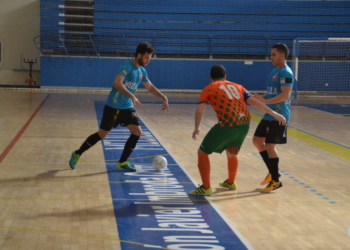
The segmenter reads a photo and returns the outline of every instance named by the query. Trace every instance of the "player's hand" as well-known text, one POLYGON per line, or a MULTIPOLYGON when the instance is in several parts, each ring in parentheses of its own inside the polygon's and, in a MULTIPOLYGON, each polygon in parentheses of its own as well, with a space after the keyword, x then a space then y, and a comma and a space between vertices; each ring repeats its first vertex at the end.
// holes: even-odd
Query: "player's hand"
POLYGON ((169 107, 168 100, 165 96, 165 99, 163 99, 162 108, 162 110, 167 110, 169 113, 169 107))
POLYGON ((256 93, 255 94, 254 92, 253 97, 257 99, 263 103, 265 104, 266 103, 266 99, 265 99, 260 95, 256 93))
POLYGON ((192 137, 194 140, 197 140, 197 135, 199 135, 200 131, 199 129, 195 129, 193 132, 192 137))
POLYGON ((279 114, 275 112, 274 111, 273 117, 279 121, 279 125, 282 125, 283 126, 287 124, 286 121, 285 117, 284 116, 279 114))
POLYGON ((131 98, 134 104, 134 106, 135 108, 139 106, 140 107, 142 107, 144 105, 134 96, 131 98))

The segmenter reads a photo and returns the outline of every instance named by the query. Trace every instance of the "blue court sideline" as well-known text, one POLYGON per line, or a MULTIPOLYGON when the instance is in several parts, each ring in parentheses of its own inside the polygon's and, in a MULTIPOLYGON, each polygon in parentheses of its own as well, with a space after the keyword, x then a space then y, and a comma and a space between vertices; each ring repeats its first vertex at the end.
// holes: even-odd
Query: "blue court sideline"
POLYGON ((303 105, 303 106, 319 110, 335 114, 337 114, 345 116, 350 116, 350 105, 348 104, 310 104, 306 105, 303 105))
MULTIPOLYGON (((198 196, 190 197, 187 193, 196 187, 189 177, 142 121, 143 134, 131 156, 133 160, 132 164, 137 168, 137 172, 127 172, 116 168, 115 164, 120 156, 126 140, 130 136, 127 128, 119 127, 113 130, 102 142, 108 173, 115 215, 122 249, 127 250, 150 249, 211 249, 219 250, 226 249, 230 250, 253 249, 251 245, 247 242, 234 226, 227 223, 225 218, 210 200, 198 196), (164 155, 168 162, 168 168, 162 172, 156 172, 150 164, 155 155, 164 155)), ((97 118, 100 124, 104 102, 95 102, 97 118)))

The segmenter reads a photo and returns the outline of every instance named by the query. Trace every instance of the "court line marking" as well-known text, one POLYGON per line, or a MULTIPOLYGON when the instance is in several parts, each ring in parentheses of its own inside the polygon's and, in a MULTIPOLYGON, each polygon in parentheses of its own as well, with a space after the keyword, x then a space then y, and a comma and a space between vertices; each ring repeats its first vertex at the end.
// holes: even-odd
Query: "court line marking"
POLYGON ((50 136, 23 136, 21 137, 30 138, 52 138, 67 139, 76 139, 87 138, 85 137, 66 137, 50 136))
MULTIPOLYGON (((287 130, 288 132, 288 136, 290 136, 296 139, 304 142, 333 154, 339 156, 348 160, 350 160, 350 148, 340 144, 327 140, 317 136, 313 135, 312 134, 299 129, 288 126, 287 130)), ((258 115, 251 113, 251 120, 255 121, 255 122, 259 123, 262 118, 258 115)))
MULTIPOLYGON (((211 128, 213 127, 207 124, 202 121, 201 124, 202 124, 209 128, 211 128)), ((186 114, 188 115, 194 118, 196 117, 191 114, 187 113, 186 114)))
MULTIPOLYGON (((42 182, 61 183, 123 183, 127 184, 134 183, 142 183, 142 181, 129 182, 115 181, 107 181, 109 180, 103 181, 94 181, 80 180, 86 177, 84 176, 59 176, 58 178, 67 179, 78 179, 76 180, 40 180, 34 179, 37 177, 33 177, 33 179, 27 180, 20 179, 14 180, 0 180, 0 183, 11 182, 15 183, 18 182, 34 182, 38 183, 42 182)), ((313 186, 320 186, 324 187, 325 186, 330 187, 335 185, 330 184, 314 183, 313 186)), ((255 182, 238 182, 238 184, 243 185, 254 185, 257 183, 255 182)), ((180 184, 194 184, 191 182, 177 182, 180 184)), ((343 187, 350 187, 350 185, 338 185, 336 186, 343 187)), ((102 173, 96 173, 99 174, 108 174, 104 172, 102 173)), ((58 177, 50 177, 52 178, 56 178, 58 177)), ((300 180, 296 180, 294 181, 298 181, 300 180)), ((156 181, 153 182, 156 183, 156 181)), ((240 193, 235 193, 238 194, 240 193)), ((211 196, 214 197, 216 196, 211 196)))
MULTIPOLYGON (((210 204, 218 214, 227 224, 236 235, 247 248, 247 250, 254 250, 253 246, 250 244, 240 232, 226 216, 217 206, 214 202, 210 197, 204 197, 210 204)), ((143 119, 139 116, 139 119, 145 124, 148 129, 152 134, 169 154, 182 170, 193 183, 195 185, 196 182, 192 176, 188 173, 186 169, 182 167, 182 166, 173 155, 169 149, 164 145, 160 139, 152 130, 143 119)))
MULTIPOLYGON (((288 126, 288 135, 296 139, 307 143, 311 145, 319 148, 346 159, 350 161, 350 148, 342 145, 322 138, 311 134, 307 132, 288 126)), ((302 182, 298 183, 305 186, 304 187, 310 190, 320 196, 325 200, 331 200, 327 197, 323 197, 323 194, 317 192, 317 190, 313 189, 309 186, 302 182)), ((263 116, 255 113, 251 113, 251 120, 259 123, 263 116)), ((294 179, 294 181, 300 181, 291 176, 289 176, 290 179, 294 179)), ((330 204, 337 204, 337 202, 329 201, 330 204)), ((261 159, 258 154, 252 154, 260 159, 261 159)), ((202 122, 201 123, 210 128, 212 127, 202 122)), ((283 171, 279 171, 286 175, 290 175, 283 171)), ((192 117, 194 116, 186 112, 186 114, 192 117)))
MULTIPOLYGON (((303 182, 284 171, 279 168, 279 172, 281 173, 281 176, 284 175, 290 179, 294 179, 292 180, 299 183, 298 184, 305 186, 303 187, 307 189, 308 189, 313 192, 315 192, 316 195, 321 196, 325 200, 330 200, 330 198, 326 197, 323 196, 324 195, 320 193, 316 190, 312 188, 310 187, 312 186, 307 185, 303 182)), ((261 160, 263 160, 261 156, 257 153, 253 153, 253 155, 257 158, 261 160)), ((338 202, 330 201, 328 202, 331 204, 335 204, 338 202)))
POLYGON ((1 163, 14 146, 17 142, 28 127, 34 118, 40 110, 50 96, 50 94, 48 94, 38 107, 25 124, 21 129, 10 143, 2 153, 0 156, 0 163, 1 163))
MULTIPOLYGON (((324 113, 305 113, 291 112, 291 115, 303 115, 320 116, 337 116, 341 115, 342 116, 346 115, 350 115, 350 114, 342 114, 332 113, 328 111, 320 110, 321 111, 324 113)), ((311 109, 315 109, 307 106, 299 105, 297 106, 309 108, 311 109)), ((266 113, 254 113, 256 114, 260 114, 264 115, 266 113)))
MULTIPOLYGON (((120 242, 133 244, 137 245, 148 246, 147 244, 135 242, 116 239, 100 236, 90 235, 74 233, 61 231, 49 230, 44 229, 28 228, 19 227, 7 226, 0 226, 0 228, 4 228, 20 230, 29 231, 34 231, 51 233, 66 234, 75 236, 79 236, 84 237, 97 239, 104 240, 115 241, 120 242)), ((157 248, 169 250, 175 250, 173 249, 163 247, 159 247, 157 248)))
MULTIPOLYGON (((9 200, 13 201, 18 200, 70 200, 68 201, 76 200, 80 200, 87 201, 85 200, 100 201, 148 201, 148 199, 131 199, 99 198, 53 198, 39 197, 35 198, 19 197, 0 197, 0 200, 9 200)), ((258 202, 267 203, 265 202, 274 203, 323 203, 324 205, 324 201, 292 200, 256 200, 246 199, 242 200, 240 196, 236 195, 241 193, 235 193, 235 201, 240 202, 258 202)), ((224 197, 225 199, 230 197, 229 195, 225 196, 217 196, 213 195, 210 197, 215 198, 222 198, 224 197)), ((338 204, 350 204, 350 201, 345 201, 341 202, 336 202, 337 205, 338 204)), ((200 199, 196 198, 198 199, 194 199, 194 201, 209 201, 205 199, 200 199)), ((257 192, 255 193, 261 193, 259 192, 261 191, 257 192)), ((331 203, 331 204, 335 204, 336 203, 331 203)), ((213 201, 217 201, 219 200, 215 200, 213 201)), ((244 195, 243 198, 245 197, 244 195)))
MULTIPOLYGON (((137 157, 129 158, 129 160, 130 160, 133 161, 131 160, 137 159, 152 158, 158 155, 152 155, 150 156, 137 157)), ((180 154, 189 152, 193 151, 198 150, 198 148, 194 148, 196 149, 192 149, 183 151, 176 152, 172 154, 180 154)), ((114 159, 116 160, 105 160, 106 163, 113 161, 114 162, 118 161, 118 159, 114 159)), ((160 154, 164 156, 167 155, 172 155, 170 154, 160 154)))
MULTIPOLYGON (((328 140, 322 138, 311 134, 302 130, 298 129, 288 126, 288 135, 296 139, 304 142, 321 149, 346 159, 350 161, 350 148, 328 140)), ((328 201, 331 199, 322 195, 324 194, 319 193, 314 189, 310 186, 292 176, 284 171, 279 171, 283 174, 287 176, 302 185, 307 189, 313 192, 317 195, 322 197, 325 201, 326 200, 331 204, 338 204, 334 201, 328 201)), ((251 112, 251 120, 255 121, 255 122, 259 123, 262 117, 251 112)), ((259 154, 253 154, 253 155, 262 160, 259 154)))

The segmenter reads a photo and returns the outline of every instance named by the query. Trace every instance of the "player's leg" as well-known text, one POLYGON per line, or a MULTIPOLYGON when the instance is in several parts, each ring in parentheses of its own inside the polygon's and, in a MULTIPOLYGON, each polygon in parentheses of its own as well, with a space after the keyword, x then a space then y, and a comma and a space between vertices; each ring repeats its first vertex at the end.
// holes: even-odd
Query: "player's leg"
POLYGON ((203 184, 199 187, 196 189, 189 192, 189 194, 196 195, 208 195, 212 194, 212 190, 210 182, 210 165, 209 154, 208 154, 204 152, 199 149, 197 153, 198 159, 198 169, 200 173, 201 179, 203 184))
POLYGON ((266 141, 266 145, 265 145, 268 152, 271 172, 271 180, 267 186, 261 191, 268 192, 277 189, 283 186, 281 181, 279 179, 280 176, 279 171, 279 157, 278 153, 276 149, 277 144, 285 144, 286 142, 287 137, 286 130, 286 126, 283 126, 279 125, 277 121, 271 121, 269 127, 269 133, 267 136, 266 141))
POLYGON ((121 156, 116 166, 125 170, 132 171, 136 171, 136 169, 127 161, 129 157, 133 151, 136 146, 138 141, 142 134, 142 132, 137 114, 135 110, 133 109, 132 109, 124 111, 126 113, 125 114, 120 122, 120 124, 127 127, 131 134, 127 141, 126 142, 121 156))
POLYGON ((228 179, 223 182, 218 184, 222 187, 226 187, 232 190, 236 190, 237 186, 235 182, 238 170, 238 158, 237 156, 244 141, 249 130, 249 126, 243 125, 241 126, 233 127, 226 130, 229 130, 225 133, 230 139, 229 145, 226 149, 226 153, 228 165, 228 179))
POLYGON ((279 179, 279 169, 278 165, 279 161, 279 157, 276 148, 276 144, 268 143, 266 143, 266 148, 268 152, 269 156, 271 176, 271 180, 267 186, 263 189, 261 190, 264 192, 269 192, 279 188, 283 186, 281 181, 279 179))
POLYGON ((231 190, 235 190, 237 187, 235 181, 238 170, 238 160, 237 155, 232 154, 229 150, 227 148, 226 153, 228 165, 228 179, 221 183, 219 183, 219 186, 228 188, 231 190))
POLYGON ((254 134, 253 141, 254 146, 256 147, 266 166, 268 170, 268 173, 264 180, 260 184, 263 185, 270 182, 272 178, 271 173, 269 157, 266 147, 265 143, 267 134, 269 130, 268 128, 268 124, 269 122, 265 120, 261 120, 254 134))
POLYGON ((265 137, 261 137, 255 136, 253 138, 253 142, 254 146, 258 149, 258 151, 266 166, 268 170, 268 173, 265 179, 265 180, 262 181, 261 184, 265 184, 269 182, 271 179, 271 173, 269 157, 268 151, 267 151, 265 143, 265 137))
POLYGON ((108 134, 112 128, 113 123, 116 117, 116 110, 106 105, 105 106, 103 111, 103 115, 99 131, 89 136, 84 142, 79 149, 72 152, 71 158, 69 162, 70 167, 75 170, 78 161, 83 153, 89 149, 93 146, 99 141, 105 138, 108 134))
POLYGON ((278 168, 279 158, 278 153, 276 149, 276 144, 268 143, 266 143, 266 148, 269 156, 270 168, 271 173, 272 177, 272 180, 277 181, 279 181, 279 177, 278 168))
POLYGON ((198 158, 198 169, 200 173, 201 179, 203 184, 196 189, 189 192, 189 194, 194 195, 208 195, 212 194, 212 190, 210 180, 210 164, 209 155, 214 152, 221 152, 226 149, 228 145, 227 145, 225 141, 228 137, 223 128, 218 125, 214 125, 216 126, 212 127, 203 140, 201 144, 197 154, 198 158))
POLYGON ((209 154, 206 153, 200 150, 199 149, 197 154, 198 156, 198 167, 201 177, 203 185, 201 186, 205 189, 209 189, 211 187, 210 178, 210 165, 209 154))

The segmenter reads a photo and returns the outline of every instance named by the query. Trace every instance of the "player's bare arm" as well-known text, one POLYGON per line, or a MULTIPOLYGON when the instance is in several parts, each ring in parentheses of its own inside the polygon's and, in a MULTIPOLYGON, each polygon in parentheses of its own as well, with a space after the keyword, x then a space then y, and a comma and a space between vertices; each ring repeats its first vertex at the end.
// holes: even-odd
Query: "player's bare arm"
POLYGON ((135 107, 140 106, 140 107, 144 105, 129 91, 126 88, 122 82, 123 82, 124 78, 123 76, 118 74, 119 75, 116 75, 113 85, 119 92, 131 98, 135 106, 135 107))
POLYGON ((271 115, 277 120, 278 120, 280 125, 286 125, 286 120, 284 116, 279 114, 271 109, 258 99, 253 97, 249 97, 246 102, 259 109, 262 111, 271 115))
POLYGON ((265 103, 266 99, 266 93, 261 95, 256 93, 255 94, 254 92, 253 97, 258 99, 262 102, 265 103))
POLYGON ((266 99, 267 94, 266 93, 262 94, 254 93, 254 96, 258 96, 264 99, 266 99))
POLYGON ((163 94, 149 81, 147 82, 143 82, 143 84, 149 92, 155 96, 156 96, 162 99, 163 101, 162 106, 162 110, 167 110, 169 113, 169 106, 167 97, 163 94))
POLYGON ((200 129, 199 129, 202 118, 207 104, 205 103, 199 103, 196 110, 195 115, 195 128, 193 132, 192 137, 195 140, 197 140, 197 135, 199 135, 200 131, 200 129))
POLYGON ((274 104, 278 103, 283 102, 289 99, 292 89, 292 87, 290 86, 282 86, 281 89, 281 93, 274 97, 265 101, 265 104, 274 104))

